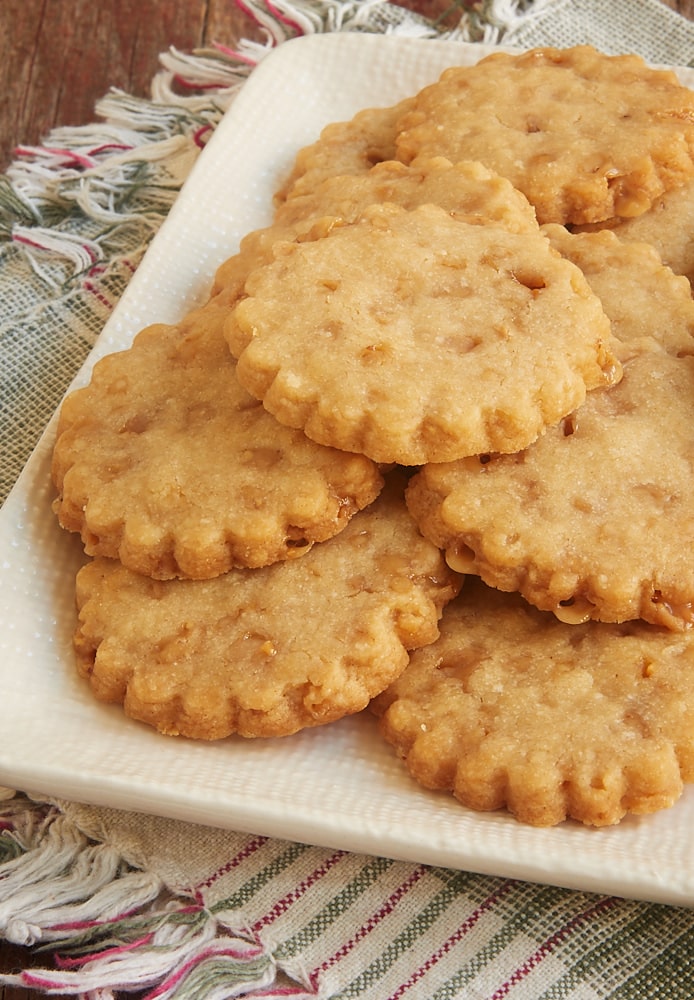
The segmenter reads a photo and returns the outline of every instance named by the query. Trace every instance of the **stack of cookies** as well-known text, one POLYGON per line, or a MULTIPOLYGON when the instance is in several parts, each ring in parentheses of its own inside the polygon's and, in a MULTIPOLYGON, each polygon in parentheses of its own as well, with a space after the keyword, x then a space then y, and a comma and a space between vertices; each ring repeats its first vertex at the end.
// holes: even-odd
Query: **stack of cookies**
POLYGON ((449 792, 473 810, 508 808, 520 821, 545 826, 571 818, 596 827, 671 806, 694 775, 694 500, 694 307, 688 275, 694 272, 694 246, 686 220, 694 216, 694 96, 671 72, 651 69, 635 56, 613 57, 584 47, 493 54, 472 67, 454 67, 417 95, 330 126, 298 156, 276 199, 272 226, 250 233, 218 271, 209 301, 177 324, 148 327, 127 350, 100 360, 89 385, 70 394, 62 408, 52 466, 60 525, 80 534, 90 560, 77 576, 77 664, 99 699, 122 703, 127 714, 166 733, 201 739, 284 736, 372 707, 386 738, 422 786, 449 792))

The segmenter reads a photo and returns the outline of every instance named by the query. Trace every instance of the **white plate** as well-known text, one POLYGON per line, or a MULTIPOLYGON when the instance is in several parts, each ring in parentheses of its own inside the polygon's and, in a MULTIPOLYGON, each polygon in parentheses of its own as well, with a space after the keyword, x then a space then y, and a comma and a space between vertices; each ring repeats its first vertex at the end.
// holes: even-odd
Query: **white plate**
MULTIPOLYGON (((0 686, 1 692, 0 783, 40 794, 134 810, 321 845, 614 894, 680 904, 694 903, 694 860, 690 843, 694 820, 694 787, 673 809, 645 819, 628 819, 614 829, 590 830, 572 822, 546 831, 522 826, 505 814, 474 814, 444 795, 430 794, 416 787, 376 732, 375 721, 367 714, 279 741, 230 740, 211 744, 165 738, 125 717, 119 708, 99 705, 75 674, 71 646, 74 612, 73 574, 82 559, 79 541, 59 529, 50 509, 49 465, 54 429, 53 421, 0 514, 0 686)), ((357 34, 309 36, 283 45, 260 64, 215 133, 76 382, 85 382, 96 356, 125 346, 146 322, 174 320, 206 294, 215 266, 234 251, 242 234, 269 221, 271 195, 299 147, 313 140, 324 122, 348 118, 362 106, 390 105, 435 78, 446 64, 477 59, 484 50, 463 44, 357 34)))

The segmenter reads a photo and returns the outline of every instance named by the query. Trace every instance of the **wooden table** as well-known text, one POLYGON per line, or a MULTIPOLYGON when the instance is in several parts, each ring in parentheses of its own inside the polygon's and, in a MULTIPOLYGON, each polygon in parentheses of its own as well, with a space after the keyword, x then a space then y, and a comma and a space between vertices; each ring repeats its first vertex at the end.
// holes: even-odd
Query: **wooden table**
MULTIPOLYGON (((252 37, 254 25, 230 0, 177 0, 172 5, 158 0, 98 0, 0 0, 0 170, 6 169, 16 145, 35 145, 53 126, 86 124, 94 120, 94 102, 114 86, 138 96, 147 96, 150 81, 158 67, 158 54, 172 45, 186 52, 219 41, 230 45, 240 37, 252 37)), ((403 5, 433 18, 441 15, 450 9, 452 0, 398 0, 403 5)), ((0 970, 6 972, 28 961, 25 950, 0 942, 0 970)), ((0 1000, 33 1000, 37 994, 23 989, 0 987, 0 1000)), ((667 5, 694 20, 694 0, 662 0, 667 5)), ((446 22, 455 24, 455 13, 446 22)))

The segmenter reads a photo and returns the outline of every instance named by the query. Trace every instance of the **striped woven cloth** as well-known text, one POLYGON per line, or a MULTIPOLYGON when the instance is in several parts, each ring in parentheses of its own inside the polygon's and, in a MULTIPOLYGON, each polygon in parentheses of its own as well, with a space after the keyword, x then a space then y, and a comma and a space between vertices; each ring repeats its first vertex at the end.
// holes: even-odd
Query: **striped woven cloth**
POLYGON ((30 988, 49 989, 105 1000, 117 989, 145 989, 150 1000, 206 1000, 233 996, 395 1000, 503 1000, 599 1000, 689 1000, 694 993, 694 913, 686 909, 348 853, 110 810, 61 803, 54 806, 14 799, 6 807, 5 832, 0 839, 8 857, 0 870, 0 926, 9 939, 41 944, 59 955, 54 968, 28 971, 12 979, 30 988))
MULTIPOLYGON (((647 1000, 690 1000, 694 995, 694 912, 686 909, 356 854, 61 801, 39 801, 9 789, 0 805, 0 934, 9 941, 42 948, 46 963, 0 977, 0 984, 103 1000, 130 990, 154 1000, 213 1000, 234 996, 322 998, 521 1000, 647 1000)), ((6 496, 67 386, 89 351, 214 127, 259 59, 295 32, 372 31, 521 45, 593 43, 609 52, 638 51, 652 62, 690 64, 694 56, 694 26, 653 0, 488 0, 466 6, 458 28, 445 32, 418 16, 374 0, 256 1, 248 5, 267 30, 267 45, 242 41, 235 53, 221 47, 207 53, 165 52, 150 102, 113 92, 102 99, 93 126, 55 131, 41 147, 24 149, 0 183, 0 435, 0 500, 6 496), (182 77, 203 96, 181 97, 173 91, 173 77, 182 77)))

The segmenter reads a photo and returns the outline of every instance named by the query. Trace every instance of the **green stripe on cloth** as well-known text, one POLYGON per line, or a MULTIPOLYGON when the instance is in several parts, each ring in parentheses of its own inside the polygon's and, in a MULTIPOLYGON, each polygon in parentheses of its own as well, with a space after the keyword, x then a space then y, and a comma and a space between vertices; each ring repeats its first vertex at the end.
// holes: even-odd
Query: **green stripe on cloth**
POLYGON ((304 844, 288 844, 284 850, 268 864, 261 869, 254 872, 252 877, 242 883, 234 893, 217 902, 210 908, 212 913, 218 913, 242 908, 247 905, 259 891, 284 873, 307 849, 304 844))
MULTIPOLYGON (((506 891, 510 889, 511 883, 476 877, 466 873, 458 873, 443 889, 427 902, 403 932, 385 946, 377 958, 353 981, 334 995, 335 1000, 343 1000, 360 996, 377 985, 396 960, 420 945, 424 941, 434 940, 431 933, 439 918, 452 907, 459 909, 462 892, 468 889, 468 895, 476 896, 477 905, 473 908, 466 918, 458 923, 452 936, 445 938, 437 951, 442 955, 450 951, 453 940, 461 940, 482 917, 487 910, 496 904, 506 891)), ((410 974, 409 982, 402 985, 407 988, 419 986, 425 975, 438 964, 439 955, 435 952, 427 956, 426 961, 410 974)), ((454 995, 446 991, 441 996, 454 995)))
POLYGON ((694 981, 694 929, 690 926, 675 940, 664 936, 669 932, 666 927, 661 928, 660 951, 654 958, 646 962, 641 969, 630 972, 621 986, 610 994, 611 1000, 681 1000, 692 997, 692 985, 694 981))
POLYGON ((338 916, 343 916, 346 911, 377 882, 380 875, 392 867, 395 862, 385 858, 374 858, 368 860, 339 890, 336 894, 329 899, 327 905, 294 935, 283 942, 276 950, 276 955, 279 961, 290 959, 299 953, 304 951, 308 945, 320 939, 333 924, 338 916))

